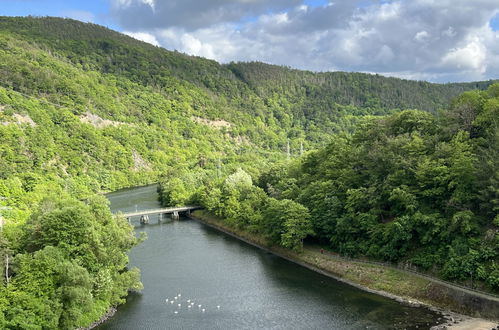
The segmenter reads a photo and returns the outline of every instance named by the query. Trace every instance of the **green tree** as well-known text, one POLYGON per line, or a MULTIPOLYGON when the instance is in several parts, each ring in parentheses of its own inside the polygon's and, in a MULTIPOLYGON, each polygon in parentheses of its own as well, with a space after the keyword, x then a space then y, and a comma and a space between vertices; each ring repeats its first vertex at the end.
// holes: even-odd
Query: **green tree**
POLYGON ((312 226, 310 220, 310 216, 307 208, 296 202, 289 200, 277 200, 271 198, 263 214, 264 218, 262 222, 264 232, 271 241, 282 246, 298 250, 302 249, 303 239, 313 234, 312 226))

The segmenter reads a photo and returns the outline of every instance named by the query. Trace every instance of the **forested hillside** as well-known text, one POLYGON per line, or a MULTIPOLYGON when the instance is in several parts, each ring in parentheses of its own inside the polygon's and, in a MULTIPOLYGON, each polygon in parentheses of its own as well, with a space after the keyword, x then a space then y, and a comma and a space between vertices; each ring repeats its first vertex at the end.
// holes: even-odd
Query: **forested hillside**
MULTIPOLYGON (((363 115, 380 115, 402 109, 417 109, 435 112, 445 107, 452 98, 467 90, 476 89, 485 89, 491 82, 448 84, 433 84, 359 73, 315 73, 258 63, 235 63, 221 65, 213 61, 169 51, 136 40, 105 28, 68 19, 52 18, 20 18, 2 17, 0 21, 0 30, 27 41, 32 45, 51 52, 87 72, 94 71, 126 78, 130 81, 160 89, 169 98, 177 98, 177 88, 182 87, 190 91, 199 91, 203 95, 190 100, 190 105, 210 118, 223 119, 236 124, 238 132, 267 148, 284 147, 287 138, 291 138, 291 143, 295 150, 303 140, 308 145, 324 141, 328 134, 351 128, 356 121, 352 116, 363 115), (268 127, 272 132, 267 139, 259 137, 260 131, 268 127), (254 119, 249 126, 249 118, 254 119)), ((34 92, 34 86, 25 86, 23 81, 4 81, 5 85, 21 91, 34 92)))
POLYGON ((367 113, 384 113, 383 109, 418 109, 433 112, 446 107, 451 99, 467 90, 474 89, 485 89, 492 83, 488 81, 484 82, 435 84, 424 81, 415 81, 384 77, 376 74, 370 74, 347 72, 325 72, 317 73, 276 66, 255 62, 249 63, 232 63, 227 66, 236 76, 246 83, 262 97, 270 97, 274 94, 278 94, 282 97, 290 98, 293 103, 298 103, 298 107, 305 109, 312 109, 316 111, 303 113, 307 119, 311 119, 325 109, 334 109, 334 104, 349 105, 363 109, 367 113))
MULTIPOLYGON (((111 215, 104 198, 95 194, 126 187, 155 182, 162 176, 166 178, 162 198, 171 204, 197 197, 207 187, 212 187, 214 193, 228 193, 215 185, 226 181, 231 190, 241 182, 248 186, 274 163, 285 160, 288 142, 290 146, 289 158, 330 143, 353 143, 377 128, 391 137, 384 115, 403 116, 402 109, 417 108, 435 113, 461 92, 473 88, 486 89, 492 82, 438 85, 363 74, 341 73, 311 73, 257 63, 234 63, 225 65, 152 46, 100 26, 59 18, 22 18, 0 17, 0 203, 3 226, 0 233, 1 275, 4 284, 0 287, 0 328, 58 328, 73 328, 90 324, 110 307, 121 303, 128 290, 141 288, 137 270, 127 270, 127 252, 137 241, 132 235, 132 229, 124 220, 111 215), (368 125, 369 130, 356 130, 357 125, 368 125)), ((287 183, 295 188, 289 190, 276 187, 266 192, 273 198, 268 218, 288 209, 298 217, 314 210, 304 197, 297 196, 298 185, 306 187, 317 177, 329 178, 329 169, 306 167, 307 162, 328 162, 325 150, 310 155, 287 183)), ((449 145, 472 142, 472 147, 487 148, 488 128, 484 125, 463 132, 431 133, 436 150, 427 145, 422 153, 447 152, 449 145)), ((463 210, 462 217, 487 219, 492 209, 473 202, 472 206, 463 210)), ((328 240, 333 233, 321 227, 312 212, 311 223, 319 237, 328 240)), ((416 112, 423 122, 435 120, 428 112, 416 112)), ((247 201, 265 199, 266 193, 260 189, 247 201)), ((360 189, 364 174, 345 189, 360 189)), ((288 247, 299 246, 296 236, 287 237, 288 247)), ((362 171, 365 165, 360 154, 354 169, 362 171)), ((395 216, 387 209, 383 216, 389 223, 395 216)), ((228 195, 228 202, 236 204, 241 196, 228 195)), ((455 202, 441 197, 440 206, 455 202)), ((220 195, 205 203, 220 203, 220 195)), ((479 235, 485 226, 471 227, 479 235)), ((310 227, 305 227, 299 235, 311 233, 310 227)), ((288 170, 283 168, 276 172, 288 176, 288 170)), ((351 253, 367 253, 364 248, 351 253)), ((238 213, 226 216, 235 220, 238 213)))
POLYGON ((330 144, 291 162, 277 164, 253 178, 241 168, 232 174, 214 180, 206 179, 190 186, 191 195, 174 195, 178 189, 169 177, 162 184, 162 198, 168 203, 183 203, 182 197, 200 203, 213 213, 223 218, 226 224, 267 238, 272 243, 300 251, 304 239, 308 238, 343 255, 397 263, 475 288, 499 292, 499 125, 499 84, 494 84, 485 92, 467 92, 455 99, 447 110, 438 117, 430 113, 416 110, 408 110, 365 122, 354 134, 338 134, 333 136, 330 144))

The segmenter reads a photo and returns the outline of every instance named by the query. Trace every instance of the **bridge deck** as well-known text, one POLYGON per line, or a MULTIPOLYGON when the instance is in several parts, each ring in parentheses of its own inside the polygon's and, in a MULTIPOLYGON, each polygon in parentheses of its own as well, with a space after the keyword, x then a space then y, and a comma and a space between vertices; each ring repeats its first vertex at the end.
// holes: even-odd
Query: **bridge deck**
POLYGON ((157 209, 141 210, 142 211, 128 212, 123 214, 126 218, 131 217, 138 216, 156 214, 169 214, 177 212, 183 212, 195 210, 202 208, 199 206, 184 206, 182 207, 174 207, 157 209))

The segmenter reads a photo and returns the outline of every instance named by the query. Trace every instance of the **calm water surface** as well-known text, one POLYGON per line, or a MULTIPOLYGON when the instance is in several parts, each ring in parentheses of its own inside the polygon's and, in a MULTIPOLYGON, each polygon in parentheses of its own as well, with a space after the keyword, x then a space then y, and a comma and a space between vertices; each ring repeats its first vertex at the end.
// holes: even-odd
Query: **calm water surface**
MULTIPOLYGON (((115 316, 98 329, 414 329, 428 329, 435 324, 439 315, 426 309, 408 307, 386 298, 367 293, 294 264, 212 229, 196 221, 184 219, 173 221, 152 216, 149 225, 141 226, 138 219, 132 219, 137 232, 145 231, 149 239, 130 252, 130 265, 141 268, 144 289, 141 293, 130 295, 126 304, 120 306, 115 316), (173 304, 164 300, 173 298, 181 294, 173 304), (188 299, 196 304, 188 309, 188 299)), ((154 208, 158 207, 156 186, 147 186, 112 193, 108 195, 113 211, 127 211, 154 208)))

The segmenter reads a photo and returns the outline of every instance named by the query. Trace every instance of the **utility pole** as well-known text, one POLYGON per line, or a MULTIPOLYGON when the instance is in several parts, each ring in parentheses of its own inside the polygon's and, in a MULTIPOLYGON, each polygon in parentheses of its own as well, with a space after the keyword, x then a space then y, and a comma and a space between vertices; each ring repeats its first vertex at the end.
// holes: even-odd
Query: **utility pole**
POLYGON ((6 284, 8 287, 9 283, 9 258, 8 251, 6 251, 5 256, 5 272, 6 284))
POLYGON ((290 160, 291 155, 290 148, 290 142, 288 137, 287 144, 287 160, 290 160))
MULTIPOLYGON (((5 253, 5 273, 6 285, 8 286, 10 278, 9 277, 9 250, 7 246, 6 246, 4 251, 5 253)), ((4 220, 1 212, 2 210, 6 210, 11 209, 10 207, 2 206, 0 208, 0 233, 3 229, 4 220)), ((5 200, 8 198, 2 197, 0 197, 0 200, 5 200)))
MULTIPOLYGON (((2 206, 0 206, 0 231, 2 230, 4 221, 3 218, 2 214, 1 213, 2 210, 6 210, 11 209, 10 207, 2 206)), ((5 200, 8 198, 4 197, 0 197, 0 200, 5 200)))
POLYGON ((217 178, 219 179, 221 175, 221 163, 220 158, 218 158, 217 167, 217 178))

